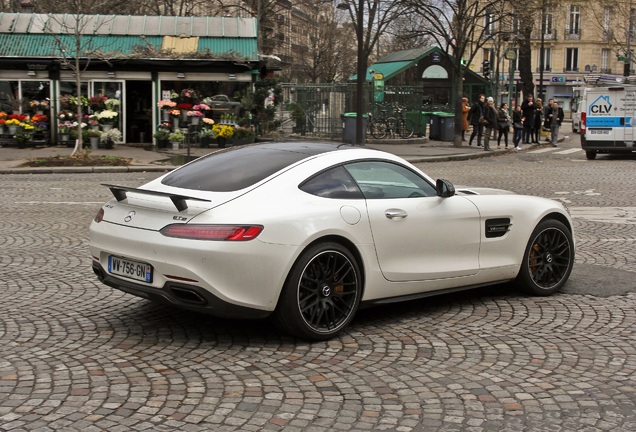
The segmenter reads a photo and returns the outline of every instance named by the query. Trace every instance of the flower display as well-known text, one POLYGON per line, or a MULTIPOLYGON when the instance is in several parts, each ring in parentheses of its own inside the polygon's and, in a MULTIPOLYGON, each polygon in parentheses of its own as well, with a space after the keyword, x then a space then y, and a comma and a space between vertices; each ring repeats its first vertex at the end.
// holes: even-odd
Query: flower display
POLYGON ((177 108, 181 109, 182 110, 189 110, 191 109, 193 105, 190 103, 183 102, 178 104, 177 103, 177 108))
POLYGON ((116 128, 114 128, 107 131, 102 132, 100 139, 101 142, 109 144, 114 144, 122 139, 122 134, 120 130, 116 128))
POLYGON ((4 126, 6 122, 6 119, 0 118, 0 126, 4 126))
POLYGON ((211 108, 210 106, 202 103, 198 104, 197 104, 192 107, 193 110, 204 111, 210 110, 211 108))
POLYGON ((162 100, 158 102, 157 105, 160 109, 170 109, 176 107, 177 103, 170 100, 162 100))
POLYGON ((203 115, 200 111, 196 111, 192 110, 193 111, 187 111, 186 115, 189 117, 202 117, 203 115))
POLYGON ((105 102, 107 99, 107 97, 100 94, 101 95, 93 96, 89 99, 89 104, 90 108, 94 111, 98 111, 104 109, 105 107, 105 102))
POLYGON ((60 134, 69 134, 71 131, 73 127, 73 123, 70 121, 65 121, 63 122, 58 124, 58 130, 60 134))
POLYGON ((2 111, 0 111, 0 120, 6 120, 8 116, 8 114, 6 112, 2 111))
POLYGON ((27 115, 19 114, 12 114, 8 116, 8 119, 18 120, 19 123, 26 121, 28 118, 28 116, 27 115))
POLYGON ((168 122, 162 122, 158 125, 158 129, 163 129, 170 130, 172 126, 172 124, 168 122))
POLYGON ((119 114, 115 111, 106 109, 100 112, 96 114, 96 115, 98 119, 101 124, 112 124, 115 120, 119 114))
POLYGON ((194 89, 183 89, 180 94, 180 97, 187 100, 196 99, 199 97, 194 89))
POLYGON ((229 138, 233 136, 234 132, 234 127, 230 125, 215 124, 212 128, 212 129, 217 135, 217 137, 225 138, 229 138))
POLYGON ((42 114, 35 114, 30 118, 31 123, 38 123, 45 122, 49 119, 48 118, 46 115, 42 114))
POLYGON ((105 105, 108 111, 109 110, 116 110, 118 106, 119 107, 121 103, 119 99, 113 98, 109 98, 105 101, 105 105))
POLYGON ((202 120, 205 125, 207 125, 211 126, 215 124, 214 120, 210 118, 203 118, 202 120))
POLYGON ((76 114, 71 112, 65 111, 60 111, 62 112, 58 113, 57 118, 61 120, 62 121, 71 120, 75 118, 76 116, 76 114))
POLYGON ((17 126, 21 123, 20 120, 16 119, 9 119, 7 120, 6 120, 5 124, 8 126, 14 125, 17 126))
POLYGON ((174 109, 170 111, 169 110, 169 115, 176 117, 180 116, 181 115, 181 111, 178 109, 174 109))
POLYGON ((45 100, 37 101, 39 100, 33 100, 29 102, 29 104, 30 108, 35 109, 47 109, 49 106, 49 101, 45 100))

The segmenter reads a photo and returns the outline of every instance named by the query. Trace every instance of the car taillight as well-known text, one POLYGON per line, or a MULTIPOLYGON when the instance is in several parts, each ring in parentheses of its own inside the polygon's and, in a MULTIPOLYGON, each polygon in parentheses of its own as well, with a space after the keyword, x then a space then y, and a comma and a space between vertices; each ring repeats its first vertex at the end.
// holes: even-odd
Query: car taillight
POLYGON ((99 208, 101 209, 99 210, 94 218, 94 221, 97 223, 101 222, 103 220, 104 216, 104 210, 103 208, 99 208))
POLYGON ((582 111, 581 115, 580 132, 581 134, 585 134, 586 128, 586 113, 582 111))
POLYGON ((257 237, 263 231, 263 226, 257 225, 243 225, 239 226, 229 225, 201 225, 173 224, 160 229, 160 233, 166 236, 171 237, 198 240, 229 241, 248 241, 257 237))

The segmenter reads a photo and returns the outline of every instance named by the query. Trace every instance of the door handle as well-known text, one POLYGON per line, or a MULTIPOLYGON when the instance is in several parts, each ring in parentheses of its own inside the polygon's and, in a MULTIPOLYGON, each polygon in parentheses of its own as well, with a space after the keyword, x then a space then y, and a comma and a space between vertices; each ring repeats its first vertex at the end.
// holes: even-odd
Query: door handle
POLYGON ((385 211, 385 216, 389 219, 405 219, 407 216, 407 212, 403 210, 399 209, 389 209, 385 211))

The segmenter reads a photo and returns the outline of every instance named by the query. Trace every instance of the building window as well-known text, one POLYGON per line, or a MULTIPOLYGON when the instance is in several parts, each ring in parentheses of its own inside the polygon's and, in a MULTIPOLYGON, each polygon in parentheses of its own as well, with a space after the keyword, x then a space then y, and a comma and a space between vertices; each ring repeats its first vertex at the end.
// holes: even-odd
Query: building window
POLYGON ((578 72, 578 48, 566 48, 566 63, 565 72, 578 72))
POLYGON ((605 9, 604 7, 603 24, 603 35, 606 41, 611 39, 611 30, 610 25, 611 9, 607 6, 605 9))
MULTIPOLYGON (((552 70, 551 63, 551 48, 544 48, 542 52, 543 64, 543 70, 546 71, 550 72, 552 70)), ((539 63, 541 67, 541 52, 539 55, 539 63)))
POLYGON ((495 24, 494 26, 495 17, 494 13, 490 12, 487 12, 484 18, 484 34, 486 35, 490 35, 494 34, 495 30, 495 24))
POLYGON ((570 5, 569 14, 569 23, 567 31, 567 34, 572 35, 580 35, 580 7, 577 5, 570 5))
POLYGON ((601 73, 611 73, 611 71, 609 67, 609 62, 610 50, 608 49, 602 49, 601 52, 601 73))
POLYGON ((547 39, 556 39, 556 35, 554 29, 554 18, 552 12, 546 12, 544 16, 544 24, 543 22, 544 27, 543 32, 544 30, 544 38, 547 39))

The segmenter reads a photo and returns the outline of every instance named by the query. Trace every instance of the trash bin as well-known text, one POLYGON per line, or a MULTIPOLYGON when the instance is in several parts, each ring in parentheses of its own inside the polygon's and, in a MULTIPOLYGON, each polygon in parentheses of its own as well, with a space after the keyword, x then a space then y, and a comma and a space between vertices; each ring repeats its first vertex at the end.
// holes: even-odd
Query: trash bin
POLYGON ((357 113, 347 113, 341 114, 341 118, 343 123, 342 141, 353 144, 360 144, 366 142, 366 134, 368 119, 368 114, 363 114, 362 137, 362 141, 358 142, 356 139, 356 131, 357 113))
POLYGON ((433 140, 438 140, 441 138, 440 121, 440 117, 438 112, 432 112, 429 116, 429 138, 433 140))
POLYGON ((442 113, 444 114, 439 114, 440 128, 440 141, 454 141, 455 118, 454 114, 446 113, 442 113))
POLYGON ((431 114, 427 112, 411 111, 406 113, 407 124, 413 126, 414 133, 418 136, 425 136, 428 122, 428 115, 431 114))

